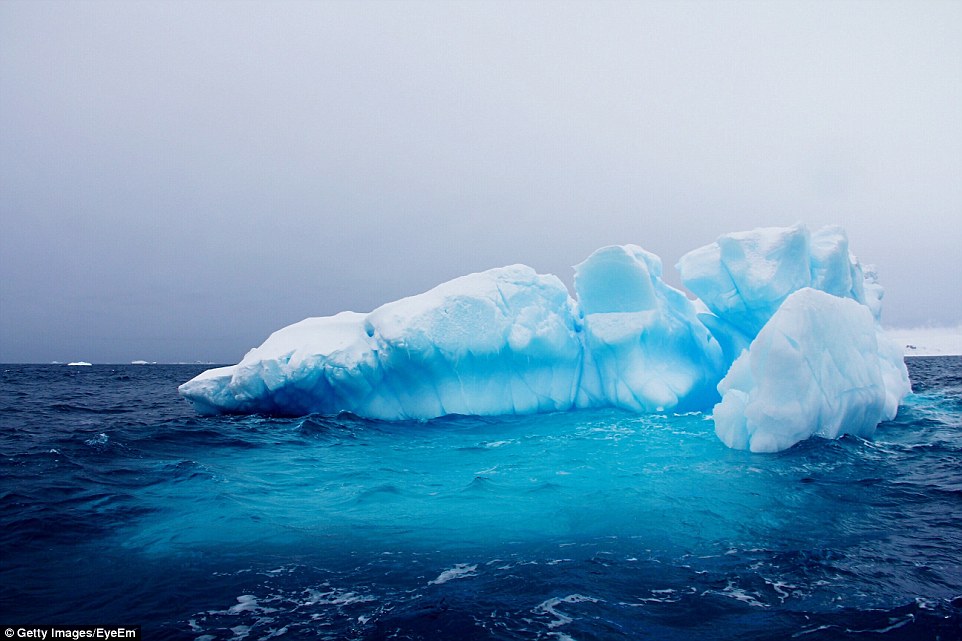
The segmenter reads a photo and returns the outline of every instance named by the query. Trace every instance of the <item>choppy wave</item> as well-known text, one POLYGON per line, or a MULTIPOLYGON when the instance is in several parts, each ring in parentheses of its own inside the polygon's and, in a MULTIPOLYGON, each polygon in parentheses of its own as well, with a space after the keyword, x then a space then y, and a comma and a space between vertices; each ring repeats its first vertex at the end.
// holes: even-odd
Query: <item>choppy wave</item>
POLYGON ((895 421, 881 425, 874 439, 810 440, 779 454, 762 456, 728 450, 713 436, 711 418, 699 414, 642 416, 610 410, 521 417, 451 417, 425 422, 386 423, 343 416, 198 418, 176 396, 175 387, 202 367, 4 366, 0 391, 0 612, 4 623, 141 623, 149 638, 186 639, 616 639, 653 638, 962 639, 962 358, 909 359, 914 389, 895 421))

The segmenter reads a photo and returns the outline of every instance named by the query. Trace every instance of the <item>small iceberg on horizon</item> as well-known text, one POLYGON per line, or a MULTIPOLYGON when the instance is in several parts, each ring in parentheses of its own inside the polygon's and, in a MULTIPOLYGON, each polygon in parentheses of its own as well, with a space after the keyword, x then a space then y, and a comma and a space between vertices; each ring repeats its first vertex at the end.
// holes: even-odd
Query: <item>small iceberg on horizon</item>
POLYGON ((575 268, 575 297, 556 276, 539 274, 526 265, 512 265, 456 278, 423 293, 385 304, 370 313, 342 312, 331 317, 309 318, 277 331, 235 365, 208 370, 180 386, 179 391, 200 414, 261 413, 288 415, 353 413, 362 417, 388 420, 429 419, 449 414, 486 415, 525 414, 611 406, 638 412, 715 411, 717 436, 731 448, 776 452, 813 435, 833 438, 848 433, 871 436, 878 422, 893 418, 910 385, 900 350, 879 330, 882 290, 872 269, 865 269, 850 252, 844 229, 832 225, 812 233, 802 224, 722 235, 716 242, 685 254, 677 265, 683 284, 699 298, 693 300, 663 281, 661 258, 635 245, 602 247, 575 268), (792 428, 785 429, 785 402, 791 396, 792 428))
POLYGON ((67 363, 67 366, 72 366, 77 367, 75 366, 88 367, 93 365, 89 362, 83 361, 74 361, 76 362, 71 362, 67 363))

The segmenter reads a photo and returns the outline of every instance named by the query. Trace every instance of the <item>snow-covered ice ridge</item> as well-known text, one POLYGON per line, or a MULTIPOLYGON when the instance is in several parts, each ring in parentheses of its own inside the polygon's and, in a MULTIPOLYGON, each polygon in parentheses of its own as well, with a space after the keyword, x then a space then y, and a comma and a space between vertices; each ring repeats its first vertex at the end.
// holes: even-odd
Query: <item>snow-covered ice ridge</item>
POLYGON ((879 422, 893 418, 910 385, 900 349, 879 328, 882 292, 873 270, 863 268, 849 249, 844 229, 831 225, 813 233, 802 224, 727 234, 681 258, 677 266, 686 287, 699 297, 694 302, 662 280, 662 260, 636 245, 602 247, 575 268, 575 299, 558 278, 517 264, 457 278, 423 293, 386 304, 369 313, 343 312, 331 317, 309 318, 277 331, 234 366, 208 370, 178 388, 200 413, 334 414, 345 410, 363 417, 391 420, 432 418, 448 414, 501 415, 613 406, 640 412, 713 410, 717 435, 730 447, 762 452, 780 451, 810 436, 871 435, 879 422))

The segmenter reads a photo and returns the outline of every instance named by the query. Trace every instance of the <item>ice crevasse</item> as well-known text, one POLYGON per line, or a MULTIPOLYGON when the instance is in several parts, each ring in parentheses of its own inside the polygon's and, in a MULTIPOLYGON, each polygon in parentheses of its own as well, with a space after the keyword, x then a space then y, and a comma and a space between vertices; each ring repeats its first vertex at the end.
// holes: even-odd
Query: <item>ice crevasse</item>
POLYGON ((369 313, 344 312, 330 317, 309 318, 277 331, 234 366, 208 370, 178 388, 199 413, 333 414, 345 411, 364 417, 391 420, 432 418, 448 414, 494 415, 518 414, 611 406, 639 412, 713 410, 717 435, 732 448, 777 452, 813 435, 832 437, 847 433, 869 436, 879 422, 893 418, 910 385, 901 354, 879 331, 882 289, 850 252, 844 230, 830 226, 812 233, 802 225, 728 234, 683 256, 677 265, 683 284, 698 297, 694 301, 662 280, 662 260, 636 245, 602 247, 574 268, 575 299, 559 279, 518 264, 456 278, 423 293, 386 304, 369 313))

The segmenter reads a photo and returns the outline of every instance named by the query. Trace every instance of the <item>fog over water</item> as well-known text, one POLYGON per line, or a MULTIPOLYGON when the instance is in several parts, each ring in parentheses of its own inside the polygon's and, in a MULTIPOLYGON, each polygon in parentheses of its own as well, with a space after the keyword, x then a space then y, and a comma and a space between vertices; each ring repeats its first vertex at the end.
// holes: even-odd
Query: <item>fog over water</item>
POLYGON ((479 3, 463 2, 0 2, 0 361, 235 361, 275 329, 306 317, 371 308, 465 273, 521 262, 571 282, 572 267, 601 245, 635 243, 663 257, 667 281, 680 286, 673 265, 681 255, 727 231, 795 223, 844 225, 862 263, 876 264, 887 292, 883 320, 887 326, 958 325, 962 317, 962 38, 962 4, 955 2, 479 3))

